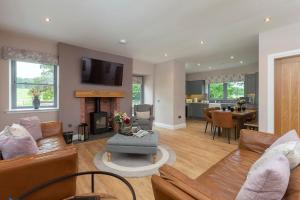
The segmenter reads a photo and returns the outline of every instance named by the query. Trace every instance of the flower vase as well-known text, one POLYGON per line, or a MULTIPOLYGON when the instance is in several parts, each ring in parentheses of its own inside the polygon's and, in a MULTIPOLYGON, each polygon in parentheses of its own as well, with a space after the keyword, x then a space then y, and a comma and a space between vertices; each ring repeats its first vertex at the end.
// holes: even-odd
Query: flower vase
POLYGON ((124 135, 132 135, 132 131, 131 133, 132 128, 131 124, 125 125, 127 124, 121 123, 119 123, 119 126, 118 133, 124 135))
POLYGON ((34 108, 35 109, 39 109, 40 105, 40 101, 39 96, 34 96, 32 103, 32 104, 34 108))

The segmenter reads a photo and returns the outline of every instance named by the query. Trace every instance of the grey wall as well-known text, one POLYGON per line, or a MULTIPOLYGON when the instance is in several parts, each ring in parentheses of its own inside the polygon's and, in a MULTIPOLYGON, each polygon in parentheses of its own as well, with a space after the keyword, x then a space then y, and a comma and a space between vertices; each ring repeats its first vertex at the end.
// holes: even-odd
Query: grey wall
POLYGON ((131 114, 131 105, 132 75, 132 59, 130 58, 119 56, 87 49, 79 47, 61 43, 58 44, 58 49, 60 72, 60 89, 59 93, 60 97, 60 106, 59 119, 64 122, 64 126, 65 130, 71 130, 74 128, 68 128, 69 123, 75 128, 80 122, 80 99, 74 97, 74 90, 107 90, 122 91, 126 93, 126 97, 122 98, 120 107, 121 111, 131 114), (123 85, 119 87, 107 86, 88 84, 81 84, 81 70, 80 66, 82 57, 88 57, 114 62, 120 63, 124 64, 123 75, 123 85))

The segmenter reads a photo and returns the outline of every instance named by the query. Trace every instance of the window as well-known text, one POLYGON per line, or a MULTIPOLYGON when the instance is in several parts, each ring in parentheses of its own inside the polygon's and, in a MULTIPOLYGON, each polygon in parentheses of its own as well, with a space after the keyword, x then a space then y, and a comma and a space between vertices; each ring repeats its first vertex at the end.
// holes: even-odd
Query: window
POLYGON ((143 76, 133 76, 132 91, 132 108, 135 105, 143 104, 144 102, 143 98, 144 94, 143 87, 143 76))
POLYGON ((212 83, 210 84, 209 85, 209 99, 223 99, 224 97, 224 87, 223 83, 212 83))
POLYGON ((227 99, 236 99, 240 97, 244 97, 244 82, 230 82, 228 83, 227 84, 227 99))
POLYGON ((213 83, 209 84, 209 99, 221 99, 219 100, 225 99, 232 100, 236 99, 240 97, 244 97, 244 82, 230 82, 226 83, 213 83))
POLYGON ((27 62, 12 60, 11 63, 11 109, 29 109, 33 108, 33 98, 34 94, 38 95, 40 100, 40 108, 53 108, 57 107, 57 65, 39 64, 27 62))

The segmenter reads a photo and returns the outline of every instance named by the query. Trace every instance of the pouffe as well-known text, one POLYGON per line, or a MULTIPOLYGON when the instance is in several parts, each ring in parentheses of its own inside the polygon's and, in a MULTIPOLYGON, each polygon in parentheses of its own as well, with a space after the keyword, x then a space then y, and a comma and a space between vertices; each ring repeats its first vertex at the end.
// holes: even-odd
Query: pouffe
POLYGON ((148 134, 142 137, 131 136, 127 136, 119 134, 117 134, 110 138, 107 142, 106 148, 108 161, 111 161, 112 155, 112 153, 118 153, 139 154, 151 154, 153 163, 155 163, 156 159, 157 147, 158 145, 159 135, 157 131, 154 131, 152 134, 148 134))

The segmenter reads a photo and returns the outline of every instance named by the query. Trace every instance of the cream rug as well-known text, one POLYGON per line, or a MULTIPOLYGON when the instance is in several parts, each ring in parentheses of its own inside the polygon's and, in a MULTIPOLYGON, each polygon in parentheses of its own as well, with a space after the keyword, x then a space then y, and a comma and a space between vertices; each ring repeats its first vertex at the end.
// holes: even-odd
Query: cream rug
POLYGON ((113 153, 111 162, 108 162, 106 152, 99 152, 95 155, 94 159, 94 163, 99 170, 104 171, 111 172, 120 175, 124 177, 137 177, 150 176, 158 172, 159 167, 165 164, 171 165, 175 162, 176 158, 176 154, 172 149, 165 145, 159 145, 158 148, 156 163, 153 164, 152 161, 151 155, 128 154, 118 153, 113 153))

